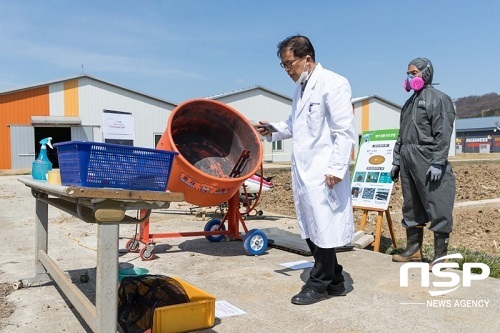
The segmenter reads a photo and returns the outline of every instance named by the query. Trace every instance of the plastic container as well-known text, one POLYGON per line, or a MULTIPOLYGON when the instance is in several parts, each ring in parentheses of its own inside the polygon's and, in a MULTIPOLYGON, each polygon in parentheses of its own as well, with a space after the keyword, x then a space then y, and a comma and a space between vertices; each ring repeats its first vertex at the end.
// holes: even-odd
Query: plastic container
POLYGON ((54 144, 58 151, 58 158, 62 185, 70 185, 87 187, 114 188, 137 190, 166 191, 173 161, 177 152, 94 142, 70 141, 54 144))
POLYGON ((123 278, 128 277, 135 277, 145 275, 149 273, 149 270, 145 268, 133 267, 129 267, 125 268, 119 269, 118 274, 118 281, 120 281, 121 282, 123 278))
POLYGON ((185 290, 190 299, 190 303, 185 303, 174 305, 166 306, 155 309, 153 320, 153 333, 188 332, 213 327, 215 323, 215 297, 179 278, 175 277, 173 278, 180 283, 185 290))
POLYGON ((262 145, 260 137, 248 120, 236 110, 227 105, 217 101, 202 99, 195 99, 179 104, 170 115, 167 127, 158 144, 157 149, 174 151, 179 153, 174 162, 168 187, 170 191, 183 193, 186 202, 200 206, 214 206, 225 202, 238 192, 244 181, 258 171, 262 161, 262 145), (235 177, 230 177, 233 169, 244 149, 249 151, 249 158, 241 173, 235 177))
POLYGON ((60 169, 53 169, 49 171, 47 175, 47 183, 55 185, 61 185, 60 169))
POLYGON ((33 179, 40 180, 48 180, 48 171, 52 170, 53 166, 49 159, 47 155, 47 144, 51 148, 53 148, 51 144, 52 136, 47 138, 43 139, 39 142, 41 146, 40 152, 37 158, 32 164, 32 172, 31 172, 33 179))

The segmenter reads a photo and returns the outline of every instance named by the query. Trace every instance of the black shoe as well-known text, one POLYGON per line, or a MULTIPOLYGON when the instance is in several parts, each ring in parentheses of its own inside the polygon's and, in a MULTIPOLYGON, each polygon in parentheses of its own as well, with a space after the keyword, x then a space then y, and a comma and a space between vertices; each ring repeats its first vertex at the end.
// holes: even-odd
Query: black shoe
POLYGON ((298 294, 292 297, 291 302, 292 303, 298 305, 306 305, 313 304, 320 301, 324 300, 327 298, 327 294, 325 290, 325 292, 319 292, 310 288, 306 286, 302 288, 302 290, 298 294))
POLYGON ((344 282, 340 282, 336 284, 332 284, 328 285, 327 290, 327 294, 330 296, 346 296, 346 291, 345 287, 344 282))

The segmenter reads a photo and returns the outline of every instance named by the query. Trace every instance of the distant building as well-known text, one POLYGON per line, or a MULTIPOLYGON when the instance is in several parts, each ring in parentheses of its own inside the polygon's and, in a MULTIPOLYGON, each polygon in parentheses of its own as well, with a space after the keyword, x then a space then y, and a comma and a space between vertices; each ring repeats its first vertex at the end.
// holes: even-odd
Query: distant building
POLYGON ((359 140, 356 144, 355 151, 357 153, 362 133, 368 131, 387 129, 399 129, 400 113, 402 106, 376 95, 368 95, 370 96, 357 97, 351 99, 355 116, 355 127, 358 133, 359 140))
MULTIPOLYGON (((154 148, 166 129, 169 117, 177 104, 120 86, 97 78, 84 74, 21 88, 0 92, 0 169, 19 169, 30 168, 39 151, 40 146, 37 142, 46 137, 53 137, 53 143, 76 140, 129 144, 141 147, 154 148), (121 117, 127 117, 127 140, 110 139, 105 137, 106 122, 109 117, 106 113, 117 114, 121 117)), ((260 86, 254 86, 208 97, 230 105, 251 121, 266 120, 274 122, 286 119, 291 111, 292 99, 288 96, 281 94, 260 86)), ((400 106, 376 95, 352 98, 353 111, 355 116, 355 126, 359 136, 365 131, 372 130, 398 128, 400 106)), ((270 143, 263 141, 265 162, 291 162, 291 139, 270 143)), ((49 157, 57 167, 57 151, 49 149, 49 157)), ((357 153, 358 142, 355 151, 357 153)))
MULTIPOLYGON (((257 85, 246 88, 208 97, 209 99, 213 99, 227 104, 236 109, 249 119, 253 121, 264 120, 275 122, 287 119, 291 112, 292 100, 290 97, 257 85)), ((371 95, 352 99, 353 111, 355 115, 355 127, 360 140, 362 132, 370 130, 388 129, 399 128, 399 118, 401 106, 376 95, 371 95)), ((286 140, 270 143, 263 140, 264 152, 264 161, 271 162, 287 162, 291 161, 291 140, 286 140)), ((355 154, 359 145, 359 139, 355 148, 355 154)))
POLYGON ((456 135, 455 146, 457 154, 464 153, 500 153, 500 116, 494 117, 482 117, 476 118, 456 119, 456 135))
MULTIPOLYGON (((172 103, 86 75, 80 75, 8 91, 0 92, 0 136, 2 144, 0 146, 0 169, 19 169, 30 168, 40 149, 39 141, 46 137, 53 137, 53 143, 74 140, 104 142, 102 121, 104 110, 117 112, 122 115, 129 115, 133 122, 129 125, 132 130, 130 143, 136 146, 154 148, 156 143, 164 132, 170 114, 176 105, 172 103)), ((57 168, 57 150, 48 149, 49 158, 57 168)))
MULTIPOLYGON (((291 112, 292 100, 290 97, 257 85, 220 94, 208 97, 207 99, 217 100, 230 106, 237 110, 248 119, 252 122, 257 122, 260 120, 267 120, 271 122, 275 122, 283 120, 287 118, 291 112)), ((262 139, 263 147, 263 160, 267 162, 287 162, 291 161, 291 142, 287 142, 288 140, 270 143, 262 139)))

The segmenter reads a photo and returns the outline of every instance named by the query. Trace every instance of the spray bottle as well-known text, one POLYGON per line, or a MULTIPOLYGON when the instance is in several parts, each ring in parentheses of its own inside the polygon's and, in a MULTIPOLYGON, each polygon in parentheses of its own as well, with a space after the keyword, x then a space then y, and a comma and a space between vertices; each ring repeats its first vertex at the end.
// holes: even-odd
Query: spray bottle
POLYGON ((41 148, 38 158, 33 162, 32 169, 32 175, 33 179, 42 180, 47 180, 47 174, 52 168, 52 164, 48 158, 46 145, 53 149, 51 144, 52 136, 47 138, 43 139, 39 142, 41 144, 41 148))

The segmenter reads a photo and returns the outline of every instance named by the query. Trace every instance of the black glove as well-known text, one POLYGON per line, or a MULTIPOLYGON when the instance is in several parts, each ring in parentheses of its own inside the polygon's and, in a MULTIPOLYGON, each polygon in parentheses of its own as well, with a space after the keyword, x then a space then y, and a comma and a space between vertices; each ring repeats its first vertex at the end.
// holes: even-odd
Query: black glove
POLYGON ((441 179, 442 175, 442 165, 436 164, 431 164, 429 168, 426 173, 426 177, 430 179, 431 182, 435 182, 441 179))
POLYGON ((394 165, 391 170, 390 175, 391 178, 393 182, 398 182, 399 178, 400 167, 398 165, 394 165))

